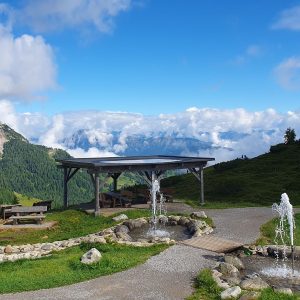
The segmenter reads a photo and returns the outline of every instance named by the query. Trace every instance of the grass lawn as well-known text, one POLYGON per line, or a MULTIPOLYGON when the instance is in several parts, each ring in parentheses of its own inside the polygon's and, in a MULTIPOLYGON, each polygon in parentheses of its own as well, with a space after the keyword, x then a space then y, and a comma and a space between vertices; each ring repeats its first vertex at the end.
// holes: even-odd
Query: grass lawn
MULTIPOLYGON (((211 274, 211 270, 205 269, 200 272, 195 281, 195 292, 185 300, 221 300, 220 296, 222 289, 217 286, 213 279, 211 274)), ((261 295, 258 300, 295 300, 299 299, 297 295, 290 296, 283 294, 279 293, 275 293, 272 289, 267 289, 262 291, 261 295)))
POLYGON ((1 264, 0 273, 0 293, 5 293, 16 292, 49 288, 66 285, 87 280, 101 276, 110 274, 128 269, 144 262, 150 257, 159 253, 168 247, 167 245, 155 245, 150 247, 140 248, 115 244, 82 244, 81 246, 73 247, 60 252, 56 252, 51 256, 36 260, 25 260, 14 262, 6 262, 1 264), (96 248, 102 253, 102 258, 99 263, 89 266, 81 264, 80 257, 92 247, 96 248))
MULTIPOLYGON (((95 217, 84 212, 70 209, 70 210, 52 212, 47 214, 46 221, 56 221, 57 225, 47 230, 10 230, 0 231, 0 245, 5 245, 9 244, 14 245, 21 244, 47 242, 52 242, 58 240, 62 240, 94 233, 114 225, 116 222, 112 221, 112 217, 95 217)), ((149 216, 151 213, 147 210, 127 210, 126 215, 130 218, 135 218, 149 216)))
MULTIPOLYGON (((279 221, 278 218, 275 218, 261 226, 261 235, 259 239, 258 239, 256 243, 262 245, 270 244, 274 244, 275 232, 275 228, 279 221)), ((296 245, 300 245, 300 214, 298 213, 299 214, 295 214, 295 219, 296 227, 294 233, 294 244, 296 245)))

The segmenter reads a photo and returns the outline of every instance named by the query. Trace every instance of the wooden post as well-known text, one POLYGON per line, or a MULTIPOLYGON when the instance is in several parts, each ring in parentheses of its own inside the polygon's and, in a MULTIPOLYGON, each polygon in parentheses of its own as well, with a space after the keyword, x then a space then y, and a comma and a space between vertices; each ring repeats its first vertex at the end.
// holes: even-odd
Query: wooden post
POLYGON ((201 202, 200 202, 202 206, 205 204, 204 193, 204 180, 203 171, 203 167, 201 167, 200 172, 200 177, 201 193, 201 202))
POLYGON ((64 167, 64 208, 67 209, 68 205, 68 168, 66 167, 64 167))
POLYGON ((99 194, 99 174, 97 171, 95 174, 95 216, 99 216, 100 215, 100 211, 99 194))

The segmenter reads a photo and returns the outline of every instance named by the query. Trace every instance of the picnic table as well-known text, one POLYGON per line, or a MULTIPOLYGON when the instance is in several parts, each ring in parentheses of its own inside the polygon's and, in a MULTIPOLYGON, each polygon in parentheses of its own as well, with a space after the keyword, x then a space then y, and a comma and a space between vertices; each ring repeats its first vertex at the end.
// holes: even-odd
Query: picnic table
POLYGON ((11 209, 11 213, 13 214, 9 219, 13 220, 13 225, 17 225, 20 220, 36 220, 39 225, 46 216, 43 213, 47 211, 47 206, 31 206, 27 207, 19 206, 16 207, 12 207, 11 209))
POLYGON ((0 209, 1 213, 3 219, 5 220, 8 215, 11 215, 11 211, 12 207, 21 206, 21 204, 2 204, 4 205, 0 205, 0 209))
POLYGON ((105 197, 111 201, 110 205, 111 207, 115 207, 116 205, 116 201, 122 207, 130 204, 130 200, 119 193, 109 191, 111 192, 106 192, 104 193, 105 197))

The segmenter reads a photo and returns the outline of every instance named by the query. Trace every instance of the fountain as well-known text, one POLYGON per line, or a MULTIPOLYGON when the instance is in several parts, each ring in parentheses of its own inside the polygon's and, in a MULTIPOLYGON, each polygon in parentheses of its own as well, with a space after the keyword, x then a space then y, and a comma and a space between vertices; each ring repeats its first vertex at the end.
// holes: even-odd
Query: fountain
POLYGON ((279 205, 275 203, 273 204, 272 209, 274 212, 278 213, 280 218, 279 223, 276 227, 275 232, 275 238, 274 240, 276 244, 276 250, 275 252, 276 258, 277 263, 279 259, 279 251, 278 240, 282 245, 282 258, 283 262, 287 261, 287 244, 289 239, 290 244, 291 248, 292 260, 292 274, 294 274, 294 234, 295 222, 294 218, 293 207, 290 203, 288 195, 284 192, 281 196, 281 201, 279 205))

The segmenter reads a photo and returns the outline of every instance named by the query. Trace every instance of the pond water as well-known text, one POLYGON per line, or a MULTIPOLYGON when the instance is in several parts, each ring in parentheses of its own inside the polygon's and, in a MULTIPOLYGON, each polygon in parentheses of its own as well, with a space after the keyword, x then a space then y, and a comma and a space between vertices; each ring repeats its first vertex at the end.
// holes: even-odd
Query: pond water
POLYGON ((292 290, 300 292, 300 261, 296 260, 294 265, 295 269, 294 271, 294 275, 292 275, 292 264, 291 260, 286 261, 284 262, 280 260, 277 262, 274 258, 268 257, 264 257, 255 255, 250 257, 241 258, 246 268, 245 275, 250 275, 256 272, 263 279, 271 286, 291 288, 292 290))
POLYGON ((163 237, 167 237, 178 241, 187 239, 191 238, 191 235, 187 229, 188 228, 179 225, 171 226, 158 225, 156 231, 153 230, 150 225, 145 225, 145 226, 138 228, 133 229, 129 234, 133 239, 135 241, 136 241, 140 239, 148 239, 152 238, 156 236, 161 238, 163 237))

